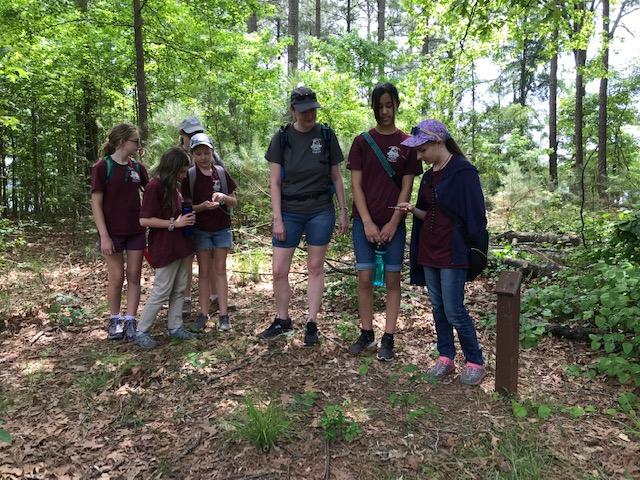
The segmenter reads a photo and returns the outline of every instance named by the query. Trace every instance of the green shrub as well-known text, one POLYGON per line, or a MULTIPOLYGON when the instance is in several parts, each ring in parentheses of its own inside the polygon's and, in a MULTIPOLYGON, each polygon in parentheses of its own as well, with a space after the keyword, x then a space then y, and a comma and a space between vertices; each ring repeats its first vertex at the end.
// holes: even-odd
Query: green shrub
POLYGON ((329 405, 325 406, 323 415, 320 420, 320 425, 323 430, 325 439, 332 443, 342 438, 345 442, 349 443, 359 437, 362 433, 360 426, 354 421, 346 417, 342 405, 329 405))
POLYGON ((236 437, 250 441, 260 452, 267 452, 271 450, 279 440, 287 438, 290 435, 292 423, 288 416, 281 406, 272 400, 265 406, 260 406, 255 403, 253 399, 247 397, 245 408, 237 414, 231 423, 235 430, 236 437))

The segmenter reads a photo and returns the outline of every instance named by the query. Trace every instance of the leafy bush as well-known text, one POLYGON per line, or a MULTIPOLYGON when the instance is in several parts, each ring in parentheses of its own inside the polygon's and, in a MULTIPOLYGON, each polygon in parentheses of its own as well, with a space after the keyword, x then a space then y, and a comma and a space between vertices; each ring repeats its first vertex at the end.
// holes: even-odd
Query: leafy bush
POLYGON ((346 417, 342 405, 327 405, 324 409, 324 413, 320 420, 320 425, 323 430, 325 439, 330 442, 334 442, 342 438, 345 442, 349 443, 357 438, 361 435, 362 431, 357 422, 351 420, 346 417))
POLYGON ((253 399, 247 397, 245 407, 241 412, 237 414, 235 419, 231 422, 235 429, 235 433, 238 437, 250 441, 260 452, 267 452, 271 450, 279 440, 288 437, 291 431, 292 423, 288 416, 281 406, 274 401, 270 401, 266 406, 260 406, 255 403, 253 399))

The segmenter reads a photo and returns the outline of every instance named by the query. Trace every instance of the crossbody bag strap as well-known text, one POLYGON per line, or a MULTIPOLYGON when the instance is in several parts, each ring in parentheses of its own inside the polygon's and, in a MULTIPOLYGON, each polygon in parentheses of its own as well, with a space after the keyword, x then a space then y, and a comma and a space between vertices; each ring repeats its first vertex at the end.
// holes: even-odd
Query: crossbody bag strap
POLYGON ((368 132, 363 132, 361 135, 367 142, 374 152, 383 168, 389 177, 392 178, 396 175, 396 173, 389 163, 382 151, 373 138, 368 132))

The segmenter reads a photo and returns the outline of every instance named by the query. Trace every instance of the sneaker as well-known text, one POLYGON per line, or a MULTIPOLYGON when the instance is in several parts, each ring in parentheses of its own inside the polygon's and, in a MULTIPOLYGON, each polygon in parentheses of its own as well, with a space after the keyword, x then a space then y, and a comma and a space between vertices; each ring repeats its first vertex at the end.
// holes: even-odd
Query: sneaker
POLYGON ((181 327, 171 330, 169 330, 169 334, 170 338, 178 340, 191 340, 196 338, 194 334, 190 332, 183 327, 181 325, 181 327))
POLYGON ((220 315, 219 318, 218 329, 224 332, 231 330, 231 325, 230 320, 228 315, 220 315))
POLYGON ((361 329, 361 334, 355 343, 350 346, 349 352, 354 355, 358 355, 364 352, 372 352, 376 350, 377 346, 373 332, 366 332, 361 329))
POLYGON ((189 319, 191 316, 192 305, 192 301, 191 299, 187 299, 185 298, 183 303, 182 314, 183 319, 189 319))
POLYGON ((393 350, 394 346, 394 340, 392 336, 385 334, 381 339, 380 349, 377 354, 377 359, 381 361, 390 361, 394 359, 395 355, 393 350))
POLYGON ((455 371, 455 366, 453 361, 447 357, 441 356, 436 360, 435 364, 428 372, 432 379, 438 381, 455 371))
POLYGON ((482 381, 486 373, 485 369, 483 365, 475 364, 468 361, 460 377, 460 382, 467 385, 479 385, 482 381))
POLYGON ((316 322, 308 321, 306 325, 304 339, 304 346, 312 346, 318 343, 319 338, 318 334, 318 330, 316 322))
POLYGON ((136 335, 137 323, 135 318, 131 319, 127 319, 125 320, 124 329, 125 336, 128 341, 133 342, 135 339, 136 335))
POLYGON ((158 346, 158 342, 149 334, 146 332, 136 332, 134 343, 142 348, 147 350, 152 349, 158 346))
POLYGON ((124 334, 124 323, 122 317, 111 317, 108 329, 108 340, 119 340, 123 338, 124 334))
POLYGON ((278 336, 287 332, 292 331, 292 322, 290 318, 285 319, 287 320, 280 319, 276 317, 270 326, 259 334, 258 333, 258 338, 264 340, 272 339, 278 336))
POLYGON ((209 319, 209 316, 199 312, 192 326, 193 331, 203 331, 205 328, 206 324, 209 319))

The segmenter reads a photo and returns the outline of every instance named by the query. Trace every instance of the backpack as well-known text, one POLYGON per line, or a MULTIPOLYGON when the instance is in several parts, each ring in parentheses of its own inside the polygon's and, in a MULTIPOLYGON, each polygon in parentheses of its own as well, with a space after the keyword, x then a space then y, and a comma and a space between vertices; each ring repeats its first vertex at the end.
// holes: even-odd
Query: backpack
MULTIPOLYGON (((284 156, 284 152, 286 147, 290 148, 290 144, 288 140, 288 130, 293 124, 289 123, 281 126, 279 130, 279 134, 281 158, 281 169, 280 173, 281 179, 285 179, 284 156)), ((320 125, 323 142, 322 152, 327 160, 329 168, 329 178, 331 178, 331 163, 329 158, 328 160, 329 152, 328 145, 330 145, 332 130, 327 123, 321 123, 320 125)), ((330 180, 328 189, 332 196, 335 192, 335 187, 332 181, 330 180)))

